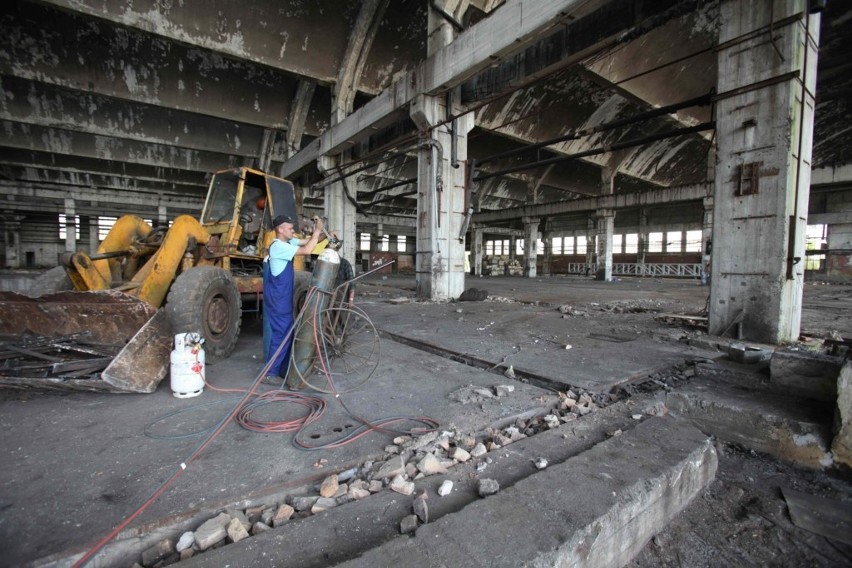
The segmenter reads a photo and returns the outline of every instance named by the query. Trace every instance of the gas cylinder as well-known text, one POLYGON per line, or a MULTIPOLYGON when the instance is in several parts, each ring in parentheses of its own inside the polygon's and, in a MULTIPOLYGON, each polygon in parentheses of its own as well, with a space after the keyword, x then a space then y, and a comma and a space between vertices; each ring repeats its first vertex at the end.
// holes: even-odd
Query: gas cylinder
POLYGON ((170 355, 170 381, 173 395, 178 398, 188 398, 197 396, 202 393, 205 383, 205 355, 202 346, 203 340, 198 333, 181 333, 175 335, 175 348, 170 355))

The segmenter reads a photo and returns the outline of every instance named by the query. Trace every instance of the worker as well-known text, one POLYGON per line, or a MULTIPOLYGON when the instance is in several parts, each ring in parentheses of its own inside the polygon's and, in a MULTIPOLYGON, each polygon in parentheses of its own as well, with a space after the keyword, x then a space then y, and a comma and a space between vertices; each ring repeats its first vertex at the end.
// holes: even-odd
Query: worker
POLYGON ((292 337, 286 338, 293 325, 294 270, 292 261, 296 255, 309 255, 319 241, 323 227, 322 220, 317 218, 310 239, 298 239, 294 237, 295 233, 294 220, 280 214, 272 220, 276 238, 271 244, 263 265, 264 289, 264 311, 263 324, 264 346, 264 359, 267 364, 284 340, 289 340, 268 370, 264 383, 279 384, 286 375, 292 341, 292 337))

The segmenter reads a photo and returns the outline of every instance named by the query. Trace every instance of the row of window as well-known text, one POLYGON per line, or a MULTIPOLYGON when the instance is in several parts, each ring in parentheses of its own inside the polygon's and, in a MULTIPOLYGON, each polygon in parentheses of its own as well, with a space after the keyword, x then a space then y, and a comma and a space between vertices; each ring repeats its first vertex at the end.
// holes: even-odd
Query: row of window
MULTIPOLYGON (((648 234, 647 252, 652 253, 675 252, 702 252, 702 230, 689 231, 653 232, 648 234)), ((577 237, 554 237, 551 241, 552 255, 582 255, 587 253, 587 238, 583 236, 577 237)), ((613 235, 613 254, 634 254, 639 252, 639 235, 635 233, 613 235)), ((485 254, 489 256, 494 255, 510 255, 510 239, 485 241, 485 254)), ((515 252, 518 256, 523 254, 524 246, 524 239, 517 239, 515 252)), ((544 242, 538 238, 537 245, 537 254, 544 254, 544 242)))

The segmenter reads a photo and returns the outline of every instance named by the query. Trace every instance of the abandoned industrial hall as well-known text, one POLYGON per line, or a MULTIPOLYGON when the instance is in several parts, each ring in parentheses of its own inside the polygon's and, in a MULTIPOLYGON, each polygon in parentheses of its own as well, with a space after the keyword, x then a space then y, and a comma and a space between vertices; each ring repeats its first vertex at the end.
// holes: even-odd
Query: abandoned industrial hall
POLYGON ((0 6, 0 525, 0 568, 285 566, 290 567, 580 567, 852 566, 852 2, 836 0, 10 0, 0 6))

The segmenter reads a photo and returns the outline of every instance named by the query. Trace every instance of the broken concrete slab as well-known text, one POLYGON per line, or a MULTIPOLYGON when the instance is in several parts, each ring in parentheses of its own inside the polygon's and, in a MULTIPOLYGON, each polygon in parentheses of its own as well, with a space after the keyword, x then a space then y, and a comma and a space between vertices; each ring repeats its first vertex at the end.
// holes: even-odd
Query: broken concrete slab
POLYGON ((487 562, 474 562, 478 565, 514 567, 518 565, 612 567, 625 565, 656 532, 660 530, 714 479, 717 463, 716 454, 710 439, 683 421, 660 418, 646 421, 629 432, 600 444, 578 456, 529 476, 497 494, 473 503, 456 513, 445 516, 417 529, 415 538, 396 538, 338 566, 348 568, 398 565, 403 558, 406 565, 447 566, 470 565, 471 559, 483 557, 482 543, 488 543, 487 562), (518 518, 538 520, 531 523, 517 523, 518 518))
POLYGON ((805 351, 793 351, 786 350, 774 352, 770 360, 770 383, 774 389, 793 395, 802 396, 824 401, 834 401, 837 395, 837 379, 842 363, 842 358, 805 351))
POLYGON ((672 414, 689 420, 703 431, 725 441, 772 455, 782 459, 815 468, 828 467, 832 461, 828 449, 831 433, 827 417, 831 415, 831 405, 819 401, 791 398, 772 393, 749 390, 735 384, 699 378, 686 385, 668 393, 666 404, 672 414))
POLYGON ((832 442, 832 450, 835 460, 852 468, 852 362, 847 361, 840 370, 837 382, 837 396, 833 427, 834 436, 832 442))

